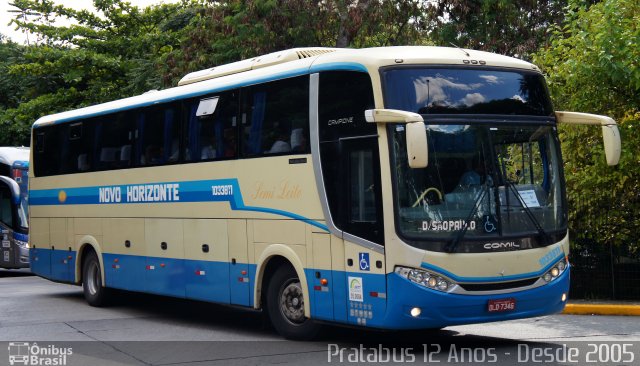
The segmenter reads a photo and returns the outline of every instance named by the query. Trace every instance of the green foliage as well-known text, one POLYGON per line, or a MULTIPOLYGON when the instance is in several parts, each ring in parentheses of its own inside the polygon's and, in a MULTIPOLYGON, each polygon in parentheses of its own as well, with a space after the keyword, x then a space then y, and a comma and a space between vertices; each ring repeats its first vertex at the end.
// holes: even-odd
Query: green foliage
POLYGON ((552 25, 561 22, 563 18, 563 8, 566 4, 566 0, 522 0, 518 1, 506 0, 436 0, 429 9, 429 34, 433 41, 442 46, 450 46, 453 42, 456 46, 522 57, 529 57, 547 38, 547 29, 552 25))
POLYGON ((23 61, 24 47, 10 41, 6 41, 0 37, 0 111, 5 109, 14 107, 18 105, 21 96, 24 91, 24 85, 21 79, 9 73, 9 70, 12 65, 19 63, 23 61))
POLYGON ((192 5, 197 12, 189 24, 186 36, 178 47, 164 56, 163 85, 173 85, 186 73, 193 71, 290 48, 314 46, 327 47, 362 47, 416 44, 422 42, 424 24, 422 0, 313 0, 225 0, 221 1, 203 1, 192 5))
MULTIPOLYGON (((162 5, 141 9, 121 0, 95 0, 94 4, 101 16, 85 11, 79 11, 56 4, 50 0, 15 0, 13 5, 18 8, 18 16, 12 21, 20 28, 31 32, 34 43, 26 47, 16 47, 21 51, 5 64, 0 61, 0 70, 7 70, 4 77, 18 82, 19 87, 14 90, 12 104, 2 105, 0 90, 0 124, 7 127, 0 136, 0 144, 29 144, 28 126, 43 115, 126 97, 161 87, 160 64, 162 56, 180 44, 181 32, 194 14, 179 4, 162 5), (55 26, 54 21, 59 18, 70 18, 74 25, 64 26, 55 26)), ((3 43, 0 52, 14 49, 15 45, 3 43)))
MULTIPOLYGON (((28 135, 17 135, 25 126, 43 115, 139 94, 148 90, 173 86, 186 73, 288 48, 308 46, 354 46, 359 47, 419 43, 423 21, 421 15, 422 0, 222 0, 185 0, 180 4, 162 5, 141 9, 121 0, 93 0, 98 15, 84 10, 78 11, 50 0, 13 0, 16 16, 12 23, 30 35, 30 46, 20 48, 19 56, 2 58, 0 71, 5 71, 6 98, 13 98, 12 104, 5 104, 0 86, 0 122, 13 127, 0 135, 0 144, 28 143, 28 135), (72 21, 72 25, 56 26, 56 19, 66 18, 72 21), (55 95, 74 95, 74 98, 46 98, 55 95)), ((16 48, 16 44, 2 43, 0 57, 16 48)))
POLYGON ((621 132, 623 147, 620 164, 614 168, 606 166, 602 145, 600 128, 589 127, 561 126, 560 135, 563 146, 568 197, 570 205, 571 232, 574 238, 596 237, 608 244, 631 245, 634 253, 640 249, 635 239, 640 235, 640 222, 637 217, 640 210, 640 161, 638 154, 640 143, 640 69, 637 63, 640 58, 640 3, 634 0, 607 0, 591 6, 573 1, 567 9, 567 17, 563 25, 555 28, 549 46, 537 53, 534 60, 547 74, 551 92, 558 110, 572 110, 609 115, 617 119, 621 132))

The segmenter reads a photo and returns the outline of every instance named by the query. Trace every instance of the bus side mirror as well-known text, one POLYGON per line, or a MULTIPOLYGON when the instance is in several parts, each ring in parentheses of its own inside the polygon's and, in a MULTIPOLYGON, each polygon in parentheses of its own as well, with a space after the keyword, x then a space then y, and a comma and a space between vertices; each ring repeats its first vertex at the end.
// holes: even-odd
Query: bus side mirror
POLYGON ((558 111, 556 114, 556 119, 558 123, 592 125, 597 125, 601 126, 602 130, 604 147, 607 164, 611 166, 615 166, 619 163, 621 152, 621 140, 618 127, 615 121, 611 118, 606 116, 583 113, 558 111))
POLYGON ((400 110, 388 109, 373 109, 365 111, 365 118, 368 123, 406 123, 406 141, 408 157, 408 163, 410 168, 425 168, 428 164, 428 148, 425 124, 423 119, 420 114, 400 110))
POLYGON ((406 124, 406 139, 408 158, 408 164, 410 168, 426 168, 428 164, 428 146, 426 130, 424 122, 414 122, 406 124))
POLYGON ((621 152, 621 139, 619 131, 617 125, 604 125, 602 127, 603 139, 606 159, 608 165, 613 166, 617 165, 619 163, 621 152))

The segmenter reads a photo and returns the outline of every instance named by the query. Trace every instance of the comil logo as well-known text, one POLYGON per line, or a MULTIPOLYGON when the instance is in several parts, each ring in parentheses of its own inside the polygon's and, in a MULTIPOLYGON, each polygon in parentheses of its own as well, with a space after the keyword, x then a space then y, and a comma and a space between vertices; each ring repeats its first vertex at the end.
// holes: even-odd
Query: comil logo
POLYGON ((57 347, 53 345, 40 346, 36 343, 31 344, 27 342, 10 342, 8 347, 9 353, 9 365, 16 365, 43 366, 62 366, 67 364, 67 357, 73 354, 72 348, 68 347, 68 348, 57 347))

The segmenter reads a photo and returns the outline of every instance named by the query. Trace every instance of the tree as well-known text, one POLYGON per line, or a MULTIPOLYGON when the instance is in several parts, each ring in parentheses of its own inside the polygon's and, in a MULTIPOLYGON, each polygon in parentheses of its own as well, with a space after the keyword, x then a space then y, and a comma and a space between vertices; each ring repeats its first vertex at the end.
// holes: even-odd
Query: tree
POLYGON ((0 110, 4 110, 8 108, 12 108, 17 106, 19 102, 19 95, 23 94, 24 85, 22 81, 17 77, 9 73, 9 67, 13 64, 19 63, 23 61, 23 55, 25 51, 25 47, 6 39, 0 35, 0 110))
POLYGON ((629 244, 636 253, 640 248, 636 240, 640 234, 640 222, 637 215, 640 210, 640 172, 638 156, 640 145, 640 68, 638 64, 640 56, 640 3, 634 0, 607 0, 590 6, 573 0, 567 9, 567 17, 563 24, 553 30, 549 45, 535 55, 534 60, 547 74, 550 88, 557 110, 572 110, 609 115, 617 119, 621 132, 623 147, 620 164, 615 169, 605 165, 599 129, 590 128, 560 127, 560 137, 563 145, 572 234, 574 238, 597 237, 605 243, 617 245, 629 244))
POLYGON ((188 34, 179 47, 165 57, 164 86, 173 85, 182 76, 188 72, 290 48, 315 46, 326 47, 364 47, 415 44, 422 42, 424 23, 424 0, 224 0, 220 1, 201 1, 197 7, 197 13, 188 28, 188 34))
POLYGON ((429 36, 436 44, 447 46, 453 44, 462 47, 527 58, 532 53, 536 51, 541 44, 545 44, 549 27, 562 21, 564 13, 563 8, 566 4, 566 0, 523 0, 519 1, 499 0, 436 0, 429 8, 429 36))
POLYGON ((30 126, 39 116, 138 94, 161 86, 160 67, 159 63, 163 54, 169 52, 180 43, 180 32, 189 21, 190 13, 181 5, 176 4, 155 6, 141 9, 121 0, 94 0, 94 5, 101 16, 85 10, 79 11, 56 4, 51 0, 15 0, 12 5, 18 8, 18 14, 31 16, 19 16, 12 21, 19 27, 35 35, 35 41, 25 48, 21 59, 6 67, 10 77, 19 78, 23 88, 18 94, 19 104, 2 112, 0 121, 10 133, 3 133, 0 139, 1 144, 28 144, 30 126), (56 26, 54 20, 62 17, 69 18, 74 22, 68 26, 56 26))

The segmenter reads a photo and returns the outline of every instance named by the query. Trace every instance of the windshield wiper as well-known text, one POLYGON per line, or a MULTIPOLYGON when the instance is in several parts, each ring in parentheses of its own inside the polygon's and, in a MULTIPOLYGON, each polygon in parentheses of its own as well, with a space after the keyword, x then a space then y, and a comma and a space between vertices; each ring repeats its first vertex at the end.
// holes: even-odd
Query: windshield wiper
POLYGON ((511 189, 530 220, 538 232, 542 239, 545 245, 549 245, 551 243, 551 239, 549 235, 540 224, 531 211, 517 189, 514 184, 510 182, 506 175, 506 168, 503 160, 502 162, 502 169, 503 179, 505 187, 505 198, 507 201, 507 210, 509 206, 508 201, 509 192, 508 189, 511 189))
POLYGON ((479 192, 477 197, 474 201, 474 205, 468 215, 466 219, 462 228, 457 232, 455 237, 445 246, 445 251, 449 253, 455 253, 458 243, 462 240, 466 233, 469 226, 469 222, 476 212, 477 212, 478 208, 485 196, 489 186, 488 181, 482 186, 482 190, 479 192))
MULTIPOLYGON (((515 187, 508 179, 505 179, 505 187, 506 187, 512 190, 515 196, 524 210, 527 216, 530 220, 536 229, 543 240, 545 246, 551 244, 551 239, 550 235, 546 232, 527 205, 517 189, 515 187)), ((509 192, 505 190, 505 196, 508 196, 509 192)))

